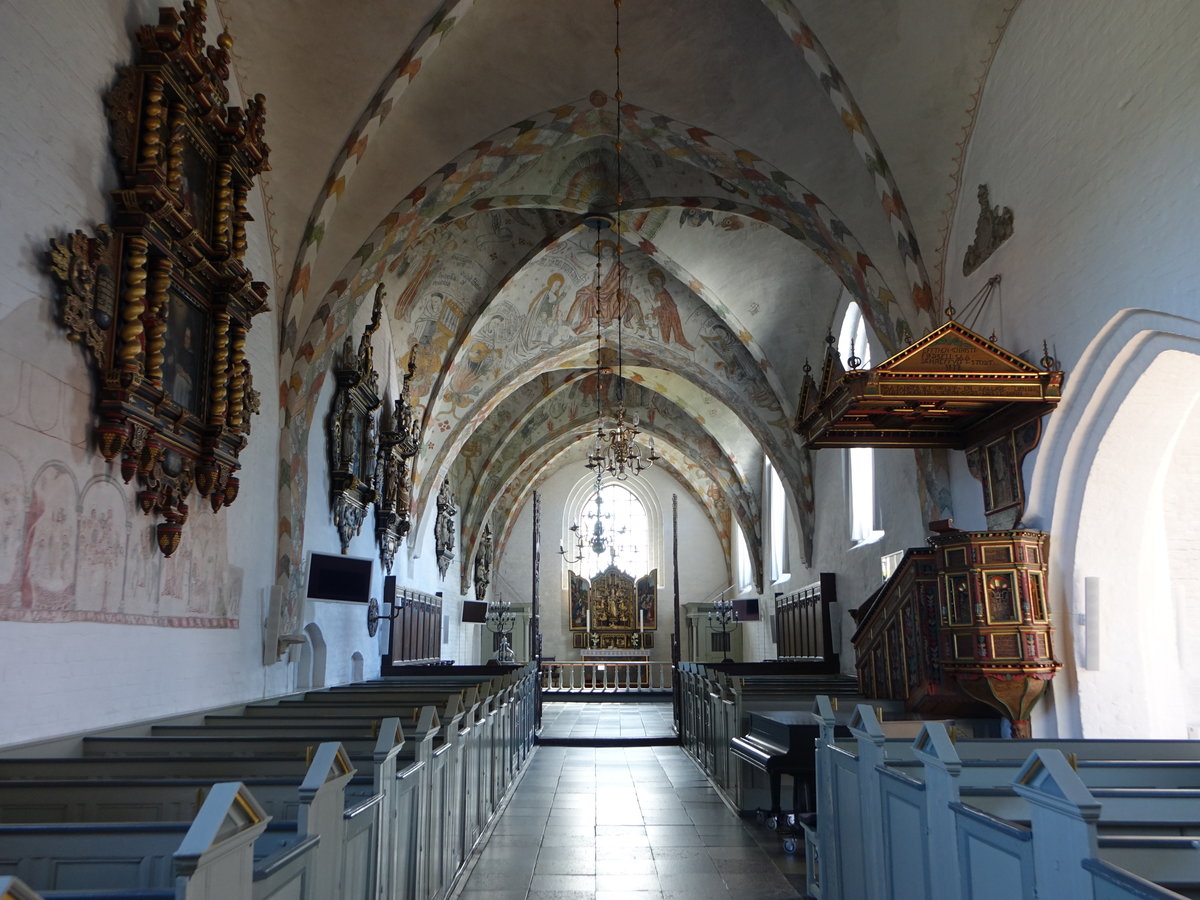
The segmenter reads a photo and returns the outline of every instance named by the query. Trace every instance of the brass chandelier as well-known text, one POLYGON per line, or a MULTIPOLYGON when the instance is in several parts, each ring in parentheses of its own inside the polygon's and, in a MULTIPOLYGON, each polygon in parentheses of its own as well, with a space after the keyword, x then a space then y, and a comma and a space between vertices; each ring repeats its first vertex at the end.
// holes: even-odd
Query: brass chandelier
POLYGON ((560 544, 559 553, 569 565, 579 562, 585 558, 585 547, 589 547, 597 555, 603 554, 606 550, 614 549, 609 536, 604 533, 604 519, 611 519, 611 515, 603 514, 601 490, 602 472, 597 471, 594 497, 595 503, 595 512, 587 516, 594 519, 591 537, 585 542, 579 522, 572 523, 569 530, 574 534, 575 546, 571 551, 574 556, 567 556, 568 550, 560 544))
POLYGON ((587 457, 586 467, 596 472, 598 491, 600 479, 605 473, 618 480, 625 480, 631 475, 639 475, 661 457, 655 451, 652 437, 646 454, 637 442, 640 431, 637 417, 627 413, 624 404, 623 353, 623 324, 628 311, 624 286, 625 268, 621 259, 623 250, 621 214, 623 210, 622 179, 622 94, 620 71, 620 14, 621 0, 614 0, 616 28, 616 43, 614 49, 616 64, 616 120, 614 148, 616 157, 615 212, 612 217, 596 213, 585 217, 585 224, 597 232, 594 293, 596 301, 597 347, 596 376, 597 422, 594 447, 587 457), (601 294, 600 231, 607 227, 615 227, 615 308, 611 310, 617 322, 617 370, 615 424, 606 430, 601 407, 600 390, 601 378, 605 371, 602 361, 602 326, 604 309, 601 294))

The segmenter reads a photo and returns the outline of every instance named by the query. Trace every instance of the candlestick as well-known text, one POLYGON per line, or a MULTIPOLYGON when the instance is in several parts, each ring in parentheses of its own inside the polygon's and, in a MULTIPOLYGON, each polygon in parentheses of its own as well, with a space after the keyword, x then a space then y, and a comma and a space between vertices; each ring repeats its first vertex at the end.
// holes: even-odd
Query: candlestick
POLYGON ((639 610, 639 631, 644 633, 644 616, 645 610, 641 608, 639 610))

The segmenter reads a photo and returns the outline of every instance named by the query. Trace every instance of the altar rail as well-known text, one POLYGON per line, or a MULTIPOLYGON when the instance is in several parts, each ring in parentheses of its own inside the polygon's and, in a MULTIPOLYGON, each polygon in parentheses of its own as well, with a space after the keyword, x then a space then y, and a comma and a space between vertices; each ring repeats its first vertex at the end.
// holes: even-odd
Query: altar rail
POLYGON ((583 693, 670 692, 673 685, 673 666, 670 662, 636 661, 614 659, 601 662, 543 662, 541 690, 583 693))
POLYGON ((201 725, 144 725, 142 734, 84 737, 82 756, 62 758, 0 758, 1 896, 26 900, 67 895, 78 900, 132 896, 189 900, 438 900, 448 895, 467 858, 532 753, 536 672, 530 665, 485 677, 446 667, 428 668, 425 675, 383 679, 247 706, 240 715, 209 715, 201 725))
POLYGON ((942 722, 926 722, 915 740, 887 739, 871 707, 859 704, 847 720, 840 719, 826 696, 812 706, 822 734, 817 742, 817 808, 814 820, 804 816, 808 896, 829 900, 988 900, 1015 897, 1070 898, 1074 900, 1120 900, 1195 897, 1200 890, 1200 788, 1179 786, 1200 784, 1200 743, 1179 741, 1039 740, 953 740, 942 722), (837 725, 848 725, 851 739, 835 739, 837 725))

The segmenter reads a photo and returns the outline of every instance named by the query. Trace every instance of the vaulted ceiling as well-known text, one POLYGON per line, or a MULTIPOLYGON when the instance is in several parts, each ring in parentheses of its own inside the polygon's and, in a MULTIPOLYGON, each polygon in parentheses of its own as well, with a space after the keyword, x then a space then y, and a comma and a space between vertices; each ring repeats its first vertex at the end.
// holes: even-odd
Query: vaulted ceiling
MULTIPOLYGON (((382 283, 395 357, 389 364, 393 384, 416 345, 415 400, 424 411, 424 444, 416 463, 414 509, 421 510, 450 474, 462 506, 465 560, 484 521, 502 534, 530 488, 562 465, 577 465, 596 426, 596 402, 612 402, 618 379, 597 379, 593 285, 596 237, 605 242, 602 278, 612 266, 617 233, 584 228, 584 213, 614 211, 618 168, 623 211, 619 227, 625 291, 637 302, 622 331, 624 401, 664 452, 664 466, 703 504, 727 544, 732 523, 756 544, 764 456, 784 479, 807 537, 813 526, 811 467, 790 428, 806 357, 817 361, 837 310, 849 297, 861 304, 884 350, 897 349, 936 320, 944 241, 965 142, 990 58, 1015 3, 1011 0, 852 0, 625 0, 621 7, 621 104, 615 103, 613 0, 339 0, 219 0, 243 88, 268 96, 272 169, 265 182, 281 298, 281 394, 287 410, 283 511, 299 509, 305 441, 330 354, 358 310, 382 283), (613 146, 619 118, 623 141, 619 160, 613 146)), ((615 322, 603 330, 607 355, 616 343, 615 322)))

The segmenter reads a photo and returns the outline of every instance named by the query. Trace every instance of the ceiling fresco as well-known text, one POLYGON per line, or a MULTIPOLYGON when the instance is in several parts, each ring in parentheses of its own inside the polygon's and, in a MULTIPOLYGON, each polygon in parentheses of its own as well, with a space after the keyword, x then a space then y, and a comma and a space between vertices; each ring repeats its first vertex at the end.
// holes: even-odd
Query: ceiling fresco
MULTIPOLYGON (((303 504, 311 429, 332 354, 375 287, 384 285, 394 377, 415 344, 414 402, 424 411, 424 440, 415 464, 417 511, 427 508, 447 473, 464 503, 464 523, 504 535, 530 487, 580 459, 594 423, 595 309, 598 295, 605 358, 615 353, 617 271, 630 298, 620 327, 627 400, 662 447, 664 467, 701 501, 727 548, 733 526, 754 546, 764 458, 780 472, 808 548, 814 525, 811 460, 790 431, 805 360, 817 360, 847 296, 861 304, 884 354, 904 346, 938 322, 942 227, 957 195, 961 150, 994 48, 1015 5, 1013 0, 829 3, 801 0, 626 0, 622 9, 623 104, 614 103, 612 0, 548 4, 531 0, 320 3, 302 0, 217 0, 234 40, 239 76, 272 96, 273 171, 264 178, 276 263, 290 287, 281 298, 280 581, 294 588, 303 546, 303 504), (620 182, 620 267, 613 232, 601 232, 600 291, 595 284, 595 235, 580 224, 587 211, 613 212, 620 182), (619 118, 624 142, 619 161, 613 143, 619 118)), ((936 498, 942 476, 924 460, 922 490, 936 498)), ((430 523, 419 512, 409 552, 418 553, 430 523)))
MULTIPOLYGON (((732 579, 732 565, 734 517, 720 488, 695 464, 688 461, 670 445, 660 448, 662 458, 656 465, 675 479, 680 485, 683 493, 691 496, 701 506, 723 548, 727 571, 732 579)), ((533 491, 539 489, 547 478, 564 468, 584 471, 585 447, 578 443, 561 450, 550 459, 526 464, 508 484, 497 500, 492 520, 505 523, 499 533, 502 543, 508 539, 519 519, 519 514, 533 491)), ((551 544, 554 524, 543 524, 543 540, 551 544)), ((761 567, 755 565, 755 579, 762 580, 761 567)))
MULTIPOLYGON (((529 480, 516 477, 531 462, 536 472, 561 451, 579 442, 590 448, 593 443, 598 399, 605 410, 616 406, 616 376, 597 376, 594 370, 576 370, 563 377, 541 379, 543 385, 558 384, 549 394, 531 401, 527 386, 504 402, 488 420, 501 419, 510 423, 506 437, 488 459, 480 461, 475 457, 452 470, 452 482, 460 486, 458 495, 468 558, 476 536, 489 521, 497 534, 507 529, 507 517, 518 510, 507 505, 502 495, 506 485, 529 480), (526 408, 523 414, 515 417, 507 414, 515 399, 526 408)), ((623 403, 630 414, 638 419, 645 440, 654 439, 657 453, 669 448, 674 470, 698 496, 708 496, 715 487, 723 509, 730 509, 753 550, 759 547, 759 496, 729 456, 703 425, 666 397, 634 381, 624 381, 623 403)))

